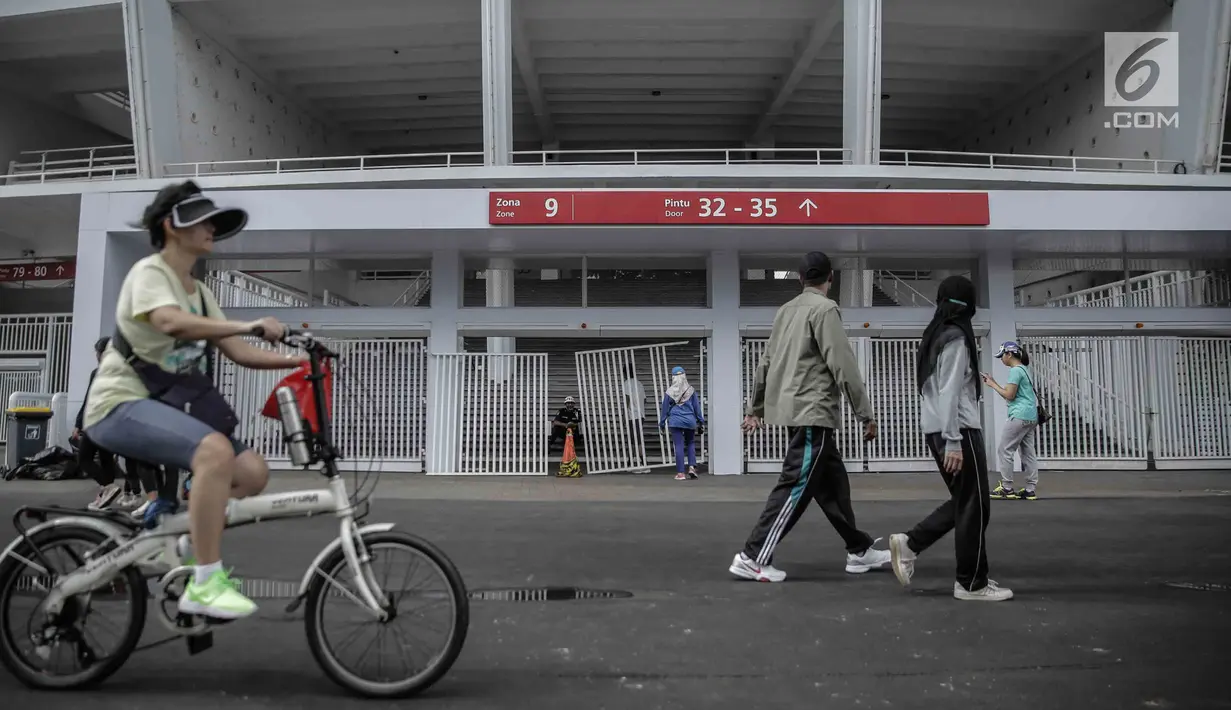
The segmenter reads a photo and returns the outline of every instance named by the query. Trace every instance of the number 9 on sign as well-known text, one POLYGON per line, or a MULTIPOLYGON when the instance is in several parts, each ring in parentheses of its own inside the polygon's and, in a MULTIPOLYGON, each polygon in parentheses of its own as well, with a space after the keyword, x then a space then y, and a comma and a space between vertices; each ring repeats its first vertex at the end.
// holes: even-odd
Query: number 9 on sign
POLYGON ((547 217, 556 217, 559 211, 559 203, 557 198, 553 197, 549 197, 544 202, 547 217))

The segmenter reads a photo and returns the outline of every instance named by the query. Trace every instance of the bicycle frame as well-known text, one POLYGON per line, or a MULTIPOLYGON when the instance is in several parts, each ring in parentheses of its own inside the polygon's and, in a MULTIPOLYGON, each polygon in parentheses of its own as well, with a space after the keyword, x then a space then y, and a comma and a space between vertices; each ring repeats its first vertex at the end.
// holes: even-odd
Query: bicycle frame
MULTIPOLYGON (((383 620, 389 615, 379 601, 385 594, 364 567, 369 559, 360 539, 365 533, 390 530, 393 524, 379 524, 356 527, 355 510, 336 464, 338 457, 333 448, 330 416, 326 416, 325 378, 321 367, 323 358, 335 356, 306 334, 283 339, 302 338, 310 358, 312 371, 311 382, 322 431, 311 433, 314 464, 323 464, 322 473, 328 481, 328 488, 262 495, 229 501, 226 513, 226 527, 331 514, 340 518, 340 536, 319 553, 304 575, 298 597, 302 598, 313 575, 327 556, 340 544, 355 581, 361 600, 375 616, 383 620)), ((50 615, 59 614, 68 598, 92 591, 106 584, 126 567, 150 562, 162 552, 167 560, 178 561, 177 538, 189 530, 189 514, 182 513, 163 519, 159 527, 133 535, 116 523, 84 515, 69 515, 41 523, 26 531, 0 554, 0 559, 12 556, 44 575, 52 572, 16 553, 18 546, 39 531, 50 527, 71 526, 87 527, 104 533, 118 544, 116 548, 98 557, 88 559, 82 567, 59 580, 49 592, 45 602, 45 611, 50 615)))

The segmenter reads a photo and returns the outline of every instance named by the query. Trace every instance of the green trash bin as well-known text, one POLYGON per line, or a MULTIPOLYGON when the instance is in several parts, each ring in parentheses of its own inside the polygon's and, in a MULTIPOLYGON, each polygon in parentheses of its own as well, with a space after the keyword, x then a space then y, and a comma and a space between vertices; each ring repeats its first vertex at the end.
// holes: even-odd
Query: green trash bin
POLYGON ((9 470, 20 466, 23 459, 37 454, 46 448, 52 410, 45 407, 17 407, 7 410, 7 435, 5 465, 9 470))

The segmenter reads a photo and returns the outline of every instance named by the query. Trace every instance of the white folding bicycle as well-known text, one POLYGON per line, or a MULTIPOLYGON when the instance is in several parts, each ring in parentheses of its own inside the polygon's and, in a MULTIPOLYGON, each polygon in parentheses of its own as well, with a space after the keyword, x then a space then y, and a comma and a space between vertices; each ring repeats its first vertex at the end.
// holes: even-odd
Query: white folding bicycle
MULTIPOLYGON (((351 496, 338 469, 327 405, 328 365, 337 356, 309 334, 289 332, 282 342, 306 350, 312 363, 310 380, 319 432, 304 418, 294 391, 283 385, 274 390, 291 460, 297 466, 320 464, 329 488, 263 495, 229 502, 226 527, 330 514, 340 519, 340 535, 320 551, 303 576, 288 613, 305 603, 307 642, 317 662, 331 679, 352 692, 373 697, 407 697, 432 685, 448 671, 461 652, 469 624, 468 594, 461 576, 447 556, 431 544, 388 523, 363 524, 371 491, 361 497, 362 483, 351 496), (422 663, 379 664, 374 678, 339 658, 346 641, 353 643, 354 632, 340 640, 325 632, 327 606, 342 600, 366 623, 381 633, 392 632, 394 648, 423 652, 422 663), (421 560, 429 576, 441 582, 438 591, 428 591, 408 580, 398 586, 373 572, 374 563, 400 552, 421 560), (443 639, 437 647, 408 643, 398 622, 409 620, 410 631, 429 627, 424 616, 434 608, 444 612, 443 639), (420 600, 415 609, 399 609, 400 601, 420 600)), ((121 513, 46 506, 25 506, 13 517, 20 536, 0 554, 0 660, 23 684, 40 689, 71 689, 100 683, 119 669, 136 649, 144 628, 151 591, 146 580, 155 579, 153 594, 160 620, 177 638, 186 637, 190 654, 209 649, 217 622, 179 613, 177 601, 193 569, 181 560, 177 539, 189 529, 187 513, 166 517, 151 531, 121 513), (104 602, 127 601, 132 613, 113 652, 102 654, 87 623, 104 602), (65 651, 81 670, 63 674, 51 671, 52 661, 65 651), (25 622, 10 617, 16 603, 42 596, 25 622), (61 571, 49 558, 65 547, 71 571, 61 571), (27 529, 25 519, 37 521, 27 529)))

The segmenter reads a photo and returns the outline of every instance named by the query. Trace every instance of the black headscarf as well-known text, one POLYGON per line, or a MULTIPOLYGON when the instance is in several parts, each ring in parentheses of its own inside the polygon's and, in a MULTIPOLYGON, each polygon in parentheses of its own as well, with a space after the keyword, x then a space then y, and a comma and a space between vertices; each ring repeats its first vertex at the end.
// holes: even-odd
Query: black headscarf
POLYGON ((921 390, 928 377, 935 371, 939 354, 948 343, 958 338, 964 338, 970 359, 972 376, 981 397, 981 388, 977 387, 978 353, 971 320, 976 312, 976 294, 974 284, 964 276, 953 275, 942 281, 938 289, 935 314, 923 334, 917 356, 917 387, 921 390))

